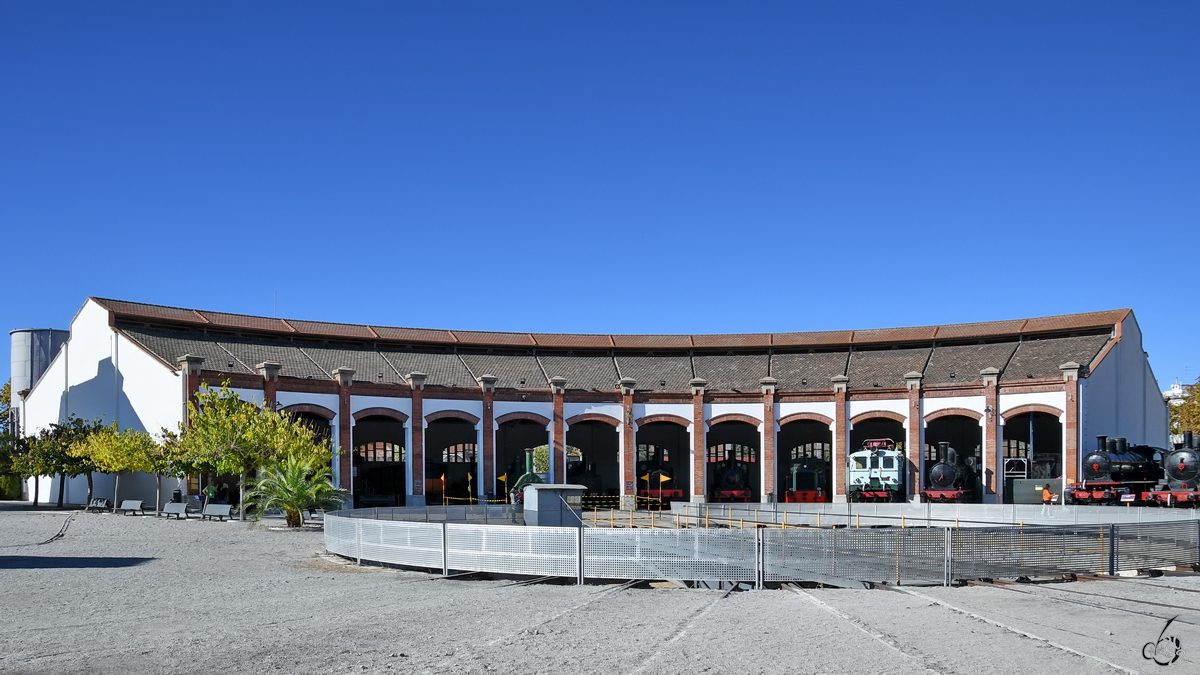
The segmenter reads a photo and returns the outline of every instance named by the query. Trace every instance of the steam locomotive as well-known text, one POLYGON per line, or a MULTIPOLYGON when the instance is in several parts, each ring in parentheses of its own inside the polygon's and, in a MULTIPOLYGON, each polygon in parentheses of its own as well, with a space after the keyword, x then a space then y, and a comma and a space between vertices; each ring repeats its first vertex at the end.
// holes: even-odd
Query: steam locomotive
POLYGON ((903 451, 897 449, 895 442, 890 439, 869 439, 863 442, 862 449, 851 453, 848 459, 848 500, 853 501, 903 501, 905 494, 905 479, 907 463, 903 451))
POLYGON ((956 502, 961 503, 973 501, 979 476, 979 471, 974 455, 961 455, 946 442, 939 442, 937 448, 937 461, 927 469, 925 482, 926 488, 920 491, 924 502, 956 502))
POLYGON ((714 464, 709 472, 710 480, 709 500, 715 502, 750 502, 752 498, 752 493, 749 482, 749 470, 746 462, 736 459, 731 451, 726 451, 726 458, 714 464))
POLYGON ((829 472, 829 464, 826 460, 810 457, 802 457, 791 460, 789 475, 785 480, 784 503, 808 503, 829 502, 831 498, 828 480, 829 472))
POLYGON ((1151 493, 1160 482, 1163 474, 1161 449, 1143 445, 1130 446, 1124 437, 1109 438, 1102 435, 1097 437, 1097 450, 1085 455, 1082 464, 1082 482, 1068 485, 1066 491, 1067 503, 1082 504, 1113 504, 1121 502, 1140 502, 1144 500, 1143 495, 1151 493))
POLYGON ((648 446, 649 456, 636 464, 638 488, 637 496, 644 499, 649 504, 663 505, 673 500, 680 501, 684 499, 684 487, 679 486, 676 482, 674 472, 669 462, 662 458, 662 450, 654 446, 648 446))
POLYGON ((1142 501, 1150 504, 1171 506, 1184 505, 1195 507, 1200 500, 1200 451, 1191 431, 1183 433, 1183 444, 1166 454, 1162 462, 1162 468, 1165 475, 1165 481, 1154 489, 1141 495, 1142 501))

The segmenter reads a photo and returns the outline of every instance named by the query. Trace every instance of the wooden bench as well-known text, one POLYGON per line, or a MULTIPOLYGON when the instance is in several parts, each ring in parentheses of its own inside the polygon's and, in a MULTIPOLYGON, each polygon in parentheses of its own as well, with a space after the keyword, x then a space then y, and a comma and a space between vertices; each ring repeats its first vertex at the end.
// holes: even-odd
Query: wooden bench
POLYGON ((207 504, 204 508, 201 514, 201 520, 210 520, 216 518, 222 521, 226 518, 230 518, 232 505, 227 504, 207 504))
POLYGON ((114 513, 120 513, 124 512, 127 515, 135 512, 139 515, 144 515, 145 506, 143 500, 122 500, 121 505, 113 510, 114 513))
POLYGON ((188 519, 187 509, 187 504, 182 502, 169 502, 164 505, 160 513, 160 514, 169 518, 172 514, 178 519, 188 519))
POLYGON ((93 498, 88 504, 85 511, 90 512, 99 512, 103 511, 106 512, 112 510, 112 503, 106 498, 93 498))

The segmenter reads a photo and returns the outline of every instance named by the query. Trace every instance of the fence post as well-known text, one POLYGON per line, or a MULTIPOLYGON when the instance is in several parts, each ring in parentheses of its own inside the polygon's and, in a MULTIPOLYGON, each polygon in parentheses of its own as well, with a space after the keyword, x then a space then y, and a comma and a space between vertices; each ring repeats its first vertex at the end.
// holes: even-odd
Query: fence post
POLYGON ((953 571, 952 565, 953 555, 953 529, 946 527, 945 532, 944 581, 944 586, 948 587, 952 585, 953 571))
POLYGON ((1111 523, 1108 527, 1109 543, 1108 560, 1108 575, 1115 576, 1117 572, 1117 526, 1111 523))
POLYGON ((764 537, 765 529, 756 528, 756 589, 762 589, 764 584, 765 569, 765 541, 764 537))
POLYGON ((442 542, 443 576, 449 576, 448 553, 448 539, 447 522, 443 521, 442 524, 442 542))
POLYGON ((582 585, 585 583, 584 564, 584 528, 580 527, 576 529, 577 547, 577 585, 582 585))

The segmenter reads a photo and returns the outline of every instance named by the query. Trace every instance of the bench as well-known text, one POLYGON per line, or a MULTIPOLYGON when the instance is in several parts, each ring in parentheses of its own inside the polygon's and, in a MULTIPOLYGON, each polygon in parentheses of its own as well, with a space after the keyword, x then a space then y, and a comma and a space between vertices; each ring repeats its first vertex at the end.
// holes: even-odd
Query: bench
POLYGON ((144 515, 145 506, 143 500, 122 500, 121 505, 113 510, 114 513, 120 513, 124 512, 127 515, 135 512, 139 515, 144 515))
POLYGON ((93 498, 88 504, 85 511, 90 512, 96 512, 98 513, 102 511, 106 512, 112 510, 112 503, 106 498, 93 498))
POLYGON ((171 515, 175 515, 177 520, 181 518, 188 519, 187 510, 187 504, 182 502, 168 502, 163 507, 160 514, 169 518, 171 515))
POLYGON ((226 504, 207 504, 204 508, 201 514, 201 520, 210 520, 213 518, 217 518, 222 521, 226 518, 230 518, 232 505, 226 504))

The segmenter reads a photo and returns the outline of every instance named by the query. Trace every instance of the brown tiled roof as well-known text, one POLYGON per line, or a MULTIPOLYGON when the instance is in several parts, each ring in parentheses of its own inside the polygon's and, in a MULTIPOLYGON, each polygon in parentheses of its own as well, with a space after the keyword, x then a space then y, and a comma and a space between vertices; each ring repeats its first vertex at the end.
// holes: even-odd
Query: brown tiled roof
POLYGON ((834 331, 701 335, 635 335, 563 334, 469 331, 377 326, 283 319, 179 308, 99 298, 92 299, 114 313, 117 320, 192 325, 212 328, 326 338, 330 337, 444 345, 545 347, 585 349, 675 350, 697 348, 827 347, 948 340, 991 339, 1009 336, 1109 328, 1123 320, 1131 310, 1124 309, 1027 319, 933 326, 834 331))

